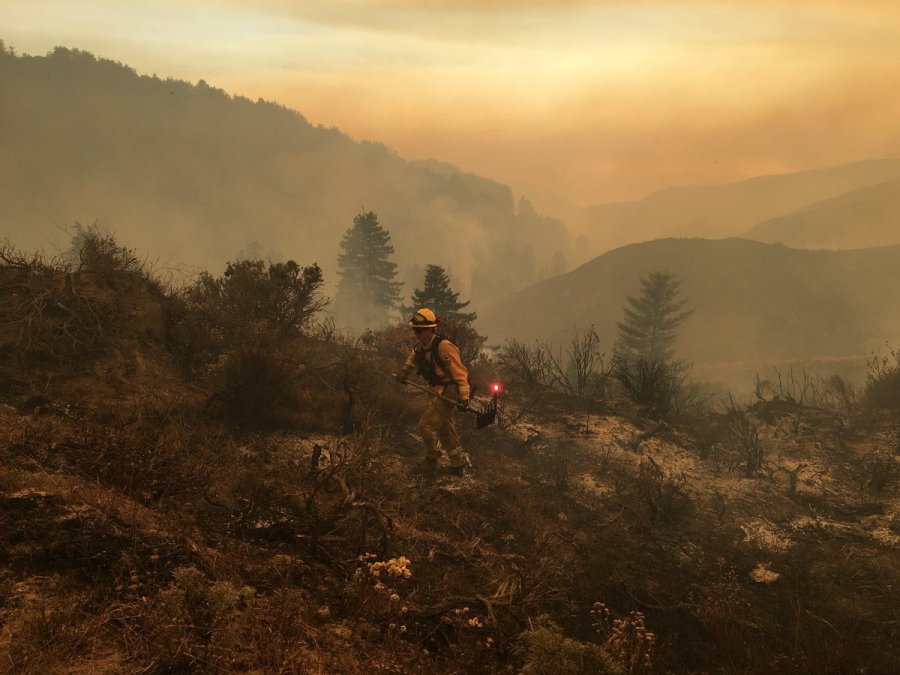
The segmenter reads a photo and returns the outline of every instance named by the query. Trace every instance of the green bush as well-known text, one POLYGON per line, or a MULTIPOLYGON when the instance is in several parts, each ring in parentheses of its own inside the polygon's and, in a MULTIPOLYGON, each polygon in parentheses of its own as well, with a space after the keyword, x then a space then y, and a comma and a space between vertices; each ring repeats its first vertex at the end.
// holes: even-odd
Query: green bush
POLYGON ((154 663, 155 672, 185 672, 197 670, 215 663, 216 652, 214 642, 217 629, 221 627, 230 614, 245 607, 254 598, 255 590, 246 586, 238 588, 228 582, 211 582, 196 567, 190 566, 177 569, 173 572, 174 581, 155 598, 147 615, 146 626, 142 633, 148 658, 154 663))
POLYGON ((578 641, 564 636, 553 625, 529 630, 522 634, 519 653, 525 663, 520 672, 524 675, 618 675, 624 672, 600 646, 578 641))

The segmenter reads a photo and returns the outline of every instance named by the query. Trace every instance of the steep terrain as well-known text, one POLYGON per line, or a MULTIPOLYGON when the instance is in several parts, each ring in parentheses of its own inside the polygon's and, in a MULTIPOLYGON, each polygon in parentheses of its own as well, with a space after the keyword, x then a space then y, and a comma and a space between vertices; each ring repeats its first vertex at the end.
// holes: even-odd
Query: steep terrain
POLYGON ((667 237, 693 237, 716 238, 740 236, 759 222, 787 214, 822 201, 865 187, 900 178, 900 160, 874 160, 847 165, 788 174, 763 176, 731 184, 721 185, 676 187, 660 191, 640 200, 599 205, 585 210, 580 217, 571 219, 572 232, 585 235, 595 255, 623 245, 667 237))
MULTIPOLYGON (((847 408, 805 408, 794 400, 762 398, 756 405, 698 419, 664 422, 625 399, 587 400, 510 382, 496 424, 477 432, 468 418, 459 424, 475 469, 463 477, 416 474, 415 420, 423 402, 389 378, 403 351, 387 334, 352 344, 326 331, 282 337, 265 351, 231 344, 209 368, 190 378, 179 366, 178 304, 119 248, 76 269, 47 266, 4 250, 0 267, 0 422, 0 662, 9 672, 128 673, 142 672, 457 673, 850 672, 890 673, 899 656, 895 585, 900 569, 900 512, 896 417, 849 402, 847 408), (291 391, 282 418, 267 414, 291 391), (260 400, 246 394, 261 382, 260 400)), ((483 360, 473 371, 481 385, 496 370, 483 360)))
POLYGON ((897 338, 900 325, 891 309, 900 301, 900 247, 850 251, 807 251, 743 240, 666 239, 627 246, 603 255, 569 273, 545 281, 505 298, 483 313, 479 324, 493 345, 511 337, 527 341, 539 339, 567 345, 575 331, 594 326, 607 347, 611 347, 617 333, 616 323, 622 320, 625 297, 639 295, 641 278, 653 271, 671 271, 681 282, 681 293, 695 313, 681 326, 677 353, 700 366, 714 364, 726 368, 740 368, 745 378, 772 365, 822 360, 837 371, 843 360, 856 360, 857 367, 877 346, 897 338))
POLYGON ((437 162, 408 162, 380 144, 352 140, 338 130, 313 126, 300 114, 275 104, 231 96, 207 85, 139 75, 126 66, 62 47, 44 57, 16 56, 0 51, 0 202, 0 232, 20 247, 53 249, 51 242, 66 242, 61 230, 77 221, 88 226, 96 221, 160 265, 217 268, 241 255, 321 264, 328 284, 334 283, 339 241, 357 213, 374 210, 391 236, 401 281, 418 285, 426 263, 448 267, 458 288, 477 302, 519 288, 549 274, 552 261, 572 260, 566 230, 560 222, 539 216, 524 200, 517 204, 509 187, 437 162))
POLYGON ((861 188, 836 197, 818 202, 800 210, 758 223, 745 234, 746 238, 769 243, 781 243, 795 248, 818 249, 856 249, 900 244, 900 181, 895 180, 861 188))

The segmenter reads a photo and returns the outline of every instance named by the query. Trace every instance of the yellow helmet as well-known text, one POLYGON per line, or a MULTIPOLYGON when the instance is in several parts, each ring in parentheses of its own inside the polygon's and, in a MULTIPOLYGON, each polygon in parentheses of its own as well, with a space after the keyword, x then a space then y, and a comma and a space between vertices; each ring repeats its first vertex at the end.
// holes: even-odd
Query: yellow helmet
POLYGON ((436 328, 438 325, 438 321, 436 316, 433 311, 427 308, 422 308, 414 313, 408 325, 414 328, 436 328))

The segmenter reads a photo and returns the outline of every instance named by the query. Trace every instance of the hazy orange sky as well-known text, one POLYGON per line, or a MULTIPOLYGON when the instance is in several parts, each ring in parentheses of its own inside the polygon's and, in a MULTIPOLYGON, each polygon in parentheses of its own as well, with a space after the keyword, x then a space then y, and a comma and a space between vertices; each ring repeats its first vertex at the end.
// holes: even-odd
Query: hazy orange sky
POLYGON ((312 123, 338 127, 354 138, 380 140, 407 158, 437 158, 506 183, 538 199, 557 195, 584 205, 638 197, 670 185, 726 182, 759 175, 900 155, 900 5, 896 0, 672 0, 663 3, 644 0, 167 0, 0 0, 0 37, 21 52, 41 55, 57 45, 80 48, 130 65, 139 72, 207 82, 230 93, 277 101, 303 113, 312 123))

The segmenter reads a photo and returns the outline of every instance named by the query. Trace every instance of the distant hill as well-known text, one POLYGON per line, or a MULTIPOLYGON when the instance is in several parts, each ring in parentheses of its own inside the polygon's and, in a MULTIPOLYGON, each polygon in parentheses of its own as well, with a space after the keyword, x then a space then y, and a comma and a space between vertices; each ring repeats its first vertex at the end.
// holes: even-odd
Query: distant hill
POLYGON ((66 240, 59 230, 77 220, 86 225, 97 221, 140 252, 214 269, 239 256, 293 258, 304 264, 319 262, 333 283, 339 241, 357 213, 372 209, 391 233, 406 298, 430 262, 448 267, 457 289, 479 303, 563 270, 571 253, 564 224, 537 214, 525 199, 517 204, 509 187, 438 162, 408 162, 381 144, 353 141, 337 129, 312 126, 301 114, 272 103, 236 97, 206 85, 139 75, 129 67, 81 51, 58 48, 44 58, 0 53, 0 229, 17 247, 32 248, 66 240))
POLYGON ((664 239, 615 249, 566 274, 542 282, 504 298, 484 312, 482 326, 492 344, 513 337, 523 340, 541 339, 566 344, 576 329, 582 330, 593 324, 608 347, 616 340, 616 323, 622 319, 625 297, 639 294, 641 276, 656 270, 673 272, 682 282, 681 291, 696 311, 683 325, 677 350, 680 356, 700 364, 745 364, 749 367, 813 359, 824 360, 859 359, 884 342, 900 335, 900 319, 894 309, 900 304, 900 246, 853 251, 808 251, 744 240, 664 239))
POLYGON ((780 243, 797 248, 822 249, 853 249, 900 244, 900 179, 861 188, 814 204, 798 211, 762 222, 750 229, 744 236, 749 239, 765 242, 780 243))
POLYGON ((731 184, 672 188, 655 193, 641 200, 600 205, 585 209, 578 218, 572 218, 573 232, 584 234, 595 254, 628 244, 668 237, 693 237, 716 238, 743 236, 748 229, 761 222, 858 189, 887 181, 900 180, 900 160, 873 160, 824 169, 779 175, 763 176, 731 184))

